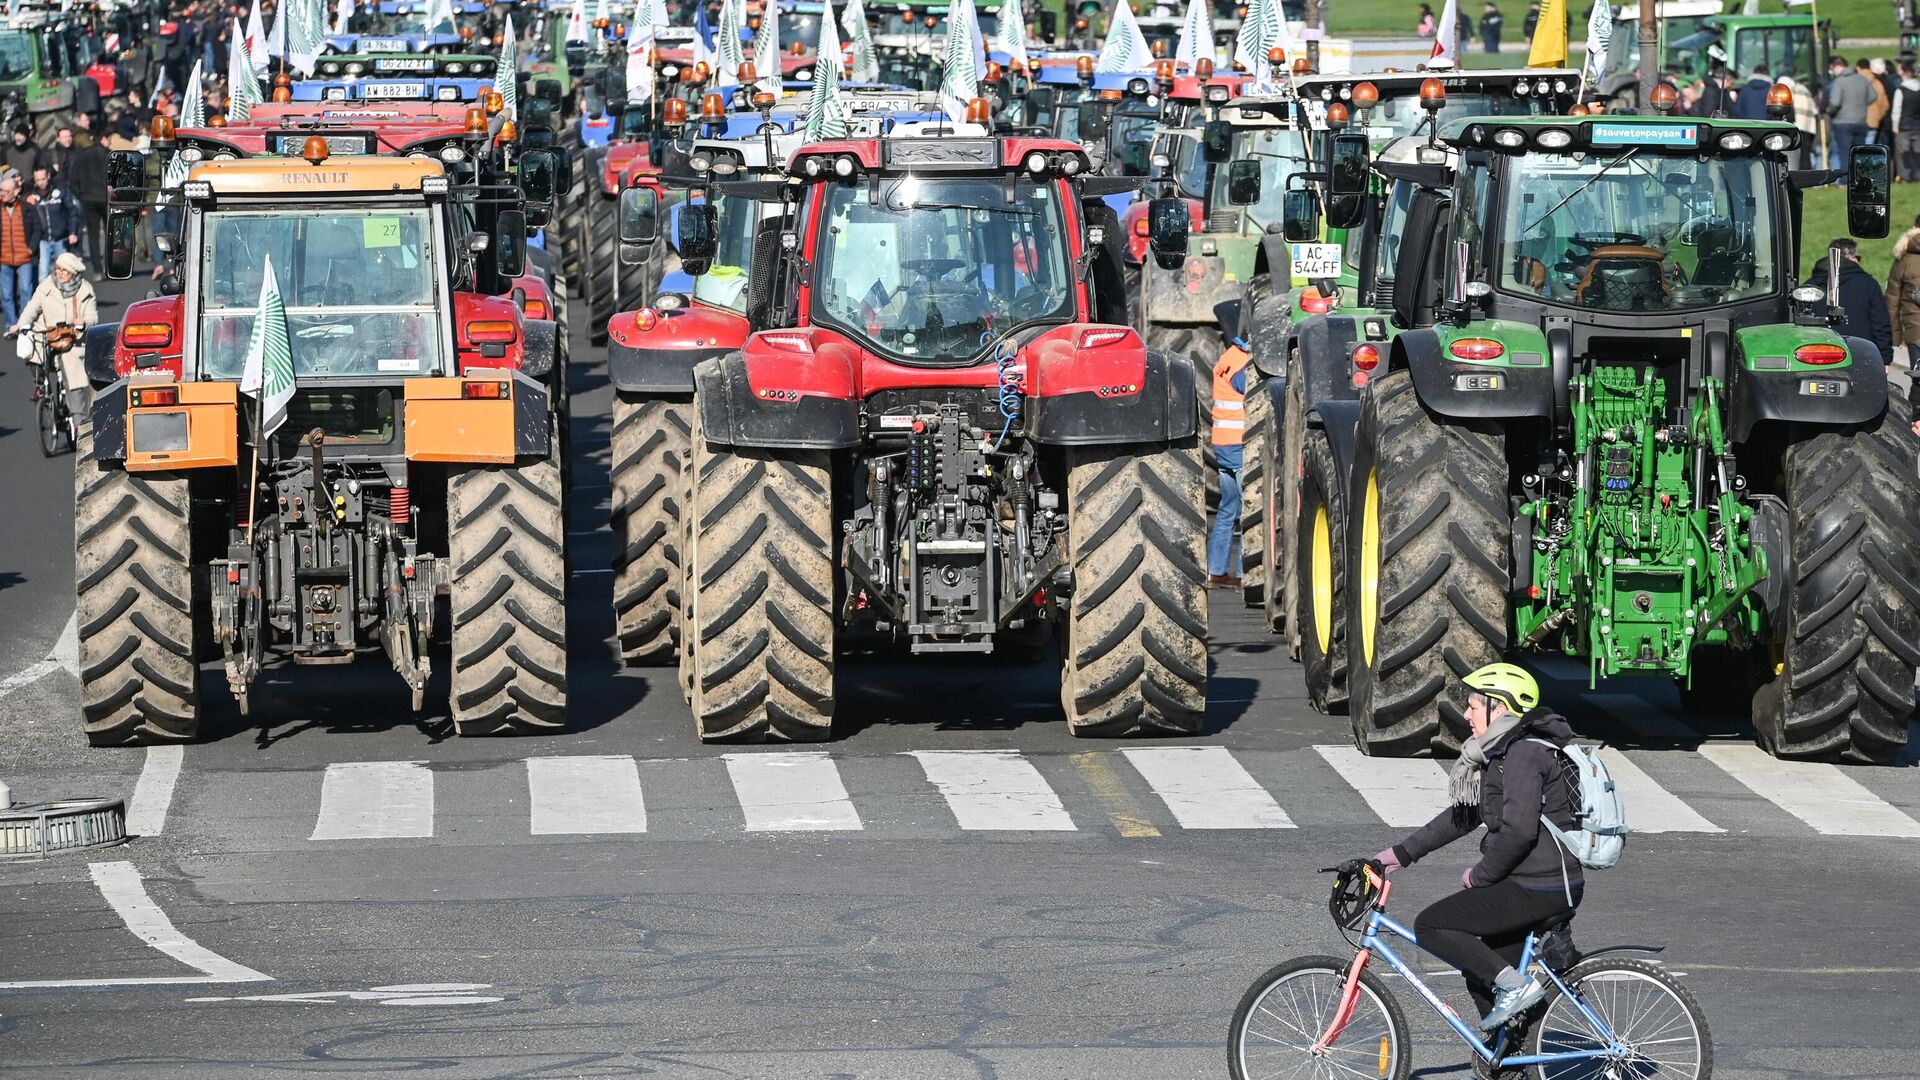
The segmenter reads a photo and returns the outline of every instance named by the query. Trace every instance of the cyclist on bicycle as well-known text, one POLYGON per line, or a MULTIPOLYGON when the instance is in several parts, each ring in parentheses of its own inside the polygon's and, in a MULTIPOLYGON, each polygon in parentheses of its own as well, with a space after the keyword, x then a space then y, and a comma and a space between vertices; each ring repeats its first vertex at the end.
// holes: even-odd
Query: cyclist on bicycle
MULTIPOLYGON (((86 407, 87 380, 85 375, 83 343, 85 331, 99 321, 95 290, 85 277, 85 264, 78 255, 68 252, 55 259, 53 275, 41 283, 19 315, 17 322, 6 331, 6 336, 14 337, 27 328, 37 331, 30 363, 37 367, 51 356, 60 364, 61 385, 65 386, 68 410, 78 416, 86 407)), ((39 395, 36 382, 35 398, 39 395)))
POLYGON ((1450 774, 1451 806, 1398 844, 1374 856, 1390 874, 1485 826, 1480 860, 1463 874, 1463 890, 1426 907, 1413 926, 1420 946, 1464 973, 1470 994, 1485 1016, 1479 1027, 1490 1032, 1543 999, 1547 987, 1515 970, 1527 935, 1570 919, 1583 894, 1582 868, 1540 823, 1543 814, 1564 830, 1575 828, 1576 799, 1557 750, 1573 737, 1568 721, 1541 705, 1537 680, 1516 665, 1495 662, 1466 675, 1467 717, 1472 732, 1450 774))

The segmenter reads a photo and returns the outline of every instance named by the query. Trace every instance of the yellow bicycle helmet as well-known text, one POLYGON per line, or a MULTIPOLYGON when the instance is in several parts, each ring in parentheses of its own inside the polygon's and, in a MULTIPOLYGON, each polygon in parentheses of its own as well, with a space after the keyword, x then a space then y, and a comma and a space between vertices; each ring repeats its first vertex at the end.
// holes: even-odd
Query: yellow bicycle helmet
POLYGON ((1530 673, 1511 663, 1497 662, 1482 667, 1470 673, 1461 681, 1473 690, 1504 702, 1510 710, 1516 713, 1524 713, 1540 703, 1540 691, 1536 680, 1530 673))

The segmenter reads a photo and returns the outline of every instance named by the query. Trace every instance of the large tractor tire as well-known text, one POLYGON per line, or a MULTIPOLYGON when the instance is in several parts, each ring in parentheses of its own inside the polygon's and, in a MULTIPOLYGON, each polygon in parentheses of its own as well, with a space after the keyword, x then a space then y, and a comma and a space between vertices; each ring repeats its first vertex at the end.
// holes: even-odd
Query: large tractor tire
POLYGON ((135 473, 99 467, 91 461, 91 433, 83 431, 76 460, 76 603, 82 708, 86 738, 94 746, 118 746, 187 741, 198 733, 199 705, 194 593, 197 575, 192 573, 189 483, 185 476, 171 473, 135 473))
POLYGON ((685 401, 633 400, 623 395, 615 399, 611 447, 612 467, 613 596, 617 635, 623 660, 629 667, 673 664, 677 655, 676 629, 679 592, 681 470, 689 442, 691 405, 685 401))
POLYGON ((1455 752, 1467 733, 1460 677, 1501 657, 1507 645, 1511 524, 1503 437, 1497 424, 1435 417, 1420 404, 1409 373, 1400 369, 1376 379, 1363 399, 1348 498, 1348 556, 1350 715, 1357 745, 1368 754, 1386 756, 1455 752))
POLYGON ((561 731, 566 721, 567 687, 565 531, 560 472, 553 453, 518 465, 461 467, 448 480, 448 521, 451 555, 451 705, 456 732, 464 736, 561 731))
POLYGON ((691 507, 691 605, 681 634, 690 641, 683 663, 698 731, 702 741, 816 741, 830 738, 834 705, 835 623, 833 607, 835 573, 830 460, 824 452, 721 447, 708 443, 696 423, 692 438, 693 500, 691 507))
POLYGON ((1760 744, 1778 757, 1872 764, 1890 763, 1907 741, 1907 728, 1915 713, 1915 674, 1920 665, 1920 520, 1913 515, 1920 496, 1915 476, 1916 441, 1907 424, 1908 404, 1896 392, 1879 424, 1848 432, 1827 431, 1789 447, 1785 462, 1785 495, 1789 510, 1792 560, 1786 603, 1783 667, 1756 699, 1755 722, 1760 744))
POLYGON ((1300 492, 1299 520, 1296 524, 1300 609, 1295 618, 1300 630, 1305 683, 1312 706, 1323 713, 1344 712, 1348 702, 1348 660, 1345 579, 1346 524, 1345 499, 1327 433, 1319 428, 1306 431, 1300 492))
MULTIPOLYGON (((1243 440, 1242 499, 1238 529, 1242 548, 1243 602, 1250 608, 1263 609, 1269 606, 1272 521, 1269 511, 1272 468, 1268 451, 1274 430, 1274 416, 1269 394, 1260 386, 1262 380, 1257 363, 1249 363, 1246 402, 1246 427, 1243 440)), ((1249 350, 1257 355, 1262 343, 1279 329, 1275 316, 1285 317, 1284 298, 1274 299, 1269 276, 1256 276, 1245 289, 1243 303, 1249 306, 1242 323, 1248 334, 1249 350)))
POLYGON ((1207 358, 1201 351, 1203 328, 1179 325, 1149 324, 1143 338, 1148 348, 1163 353, 1172 361, 1174 370, 1191 370, 1195 381, 1198 431, 1204 433, 1199 440, 1205 474, 1205 510, 1209 523, 1218 511, 1221 495, 1217 458, 1210 438, 1206 435, 1212 428, 1212 391, 1213 367, 1220 357, 1207 358))
POLYGON ((1070 451, 1068 487, 1068 552, 1073 578, 1062 642, 1062 700, 1071 734, 1082 737, 1127 737, 1152 734, 1189 735, 1201 730, 1206 708, 1208 603, 1205 567, 1206 519, 1202 510, 1204 476, 1197 439, 1169 444, 1089 447, 1070 451))
MULTIPOLYGON (((1296 621, 1302 586, 1298 576, 1300 478, 1304 468, 1303 449, 1306 420, 1305 390, 1301 379, 1288 378, 1277 425, 1265 439, 1269 469, 1264 475, 1269 492, 1267 503, 1271 524, 1267 534, 1270 567, 1274 569, 1262 604, 1268 630, 1285 638, 1291 657, 1299 658, 1301 630, 1296 621)), ((1297 349, 1290 354, 1289 373, 1299 371, 1297 349)), ((1269 419, 1275 415, 1269 407, 1269 419)))
POLYGON ((613 198, 594 192, 589 195, 587 267, 586 272, 591 281, 589 309, 589 340, 592 345, 605 345, 608 339, 608 322, 617 309, 619 268, 617 256, 617 204, 613 198))

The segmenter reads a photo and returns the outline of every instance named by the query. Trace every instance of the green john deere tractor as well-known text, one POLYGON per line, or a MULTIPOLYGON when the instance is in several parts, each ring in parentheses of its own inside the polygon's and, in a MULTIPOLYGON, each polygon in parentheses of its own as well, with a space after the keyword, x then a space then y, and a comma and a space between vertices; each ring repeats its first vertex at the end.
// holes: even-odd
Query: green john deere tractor
MULTIPOLYGON (((1647 673, 1676 679, 1689 706, 1752 713, 1760 744, 1779 757, 1885 763, 1905 744, 1920 653, 1920 493, 1909 407, 1872 342, 1843 334, 1828 315, 1839 281, 1798 283, 1802 185, 1828 182, 1832 174, 1788 169, 1801 134, 1786 123, 1611 115, 1467 119, 1446 124, 1437 137, 1460 155, 1448 183, 1414 193, 1397 259, 1392 316, 1402 328, 1359 401, 1351 427, 1326 425, 1346 488, 1344 602, 1349 632, 1349 711, 1358 745, 1383 756, 1452 750, 1467 732, 1457 676, 1520 648, 1586 659, 1592 677, 1647 673)), ((1865 147, 1850 168, 1849 231, 1865 239, 1887 235, 1889 167, 1886 149, 1865 147)), ((1363 188, 1339 162, 1367 152, 1363 135, 1336 136, 1329 205, 1363 188)))

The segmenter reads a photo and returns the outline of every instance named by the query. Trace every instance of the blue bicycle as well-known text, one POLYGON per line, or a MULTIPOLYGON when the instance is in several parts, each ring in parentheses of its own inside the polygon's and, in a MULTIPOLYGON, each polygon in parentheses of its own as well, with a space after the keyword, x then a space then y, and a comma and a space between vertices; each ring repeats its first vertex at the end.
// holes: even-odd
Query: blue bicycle
POLYGON ((1567 962, 1563 971, 1541 957, 1541 935, 1528 935, 1517 970, 1547 982, 1548 992, 1543 1002, 1492 1034, 1490 1041, 1437 996, 1383 938, 1383 931, 1418 946, 1414 933, 1385 914, 1390 885, 1378 864, 1353 860, 1336 869, 1330 912, 1356 952, 1350 962, 1331 956, 1301 957, 1270 969, 1248 990, 1236 1011, 1229 1032, 1230 1073, 1235 1080, 1356 1077, 1405 1080, 1412 1068, 1407 1021, 1381 976, 1367 967, 1376 955, 1402 976, 1477 1054, 1476 1073, 1499 1076, 1531 1075, 1542 1080, 1650 1080, 1657 1077, 1708 1080, 1711 1073, 1711 1041, 1705 1016, 1691 993, 1661 967, 1645 961, 1608 956, 1567 962), (1363 933, 1356 944, 1348 933, 1356 929, 1363 933))

